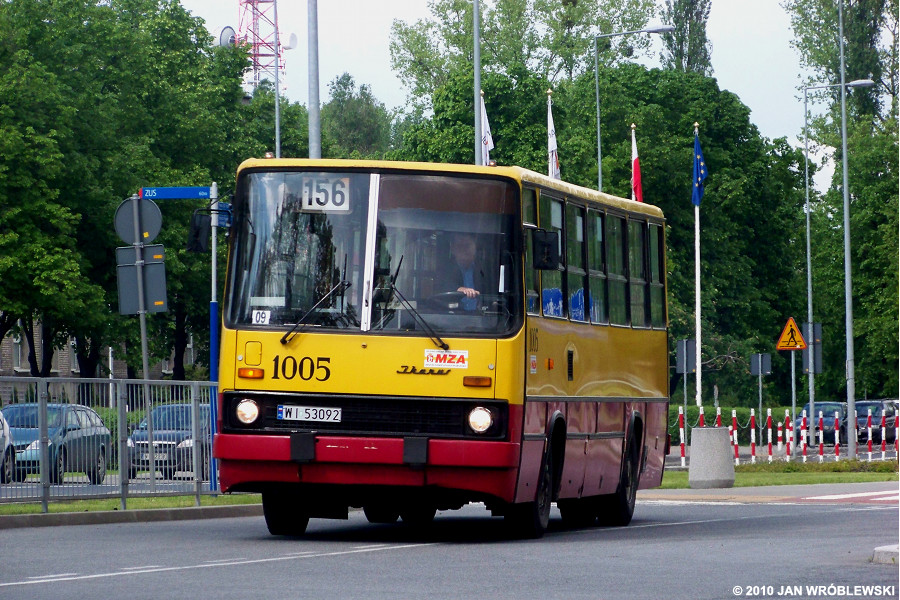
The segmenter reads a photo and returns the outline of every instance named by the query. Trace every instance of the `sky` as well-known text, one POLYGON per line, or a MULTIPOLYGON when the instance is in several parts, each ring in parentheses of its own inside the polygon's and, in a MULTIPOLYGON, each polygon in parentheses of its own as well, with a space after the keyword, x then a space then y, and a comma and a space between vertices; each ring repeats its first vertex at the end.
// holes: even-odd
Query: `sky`
MULTIPOLYGON (((750 118, 764 136, 772 139, 785 136, 794 146, 802 146, 803 104, 799 55, 789 44, 792 37, 789 18, 778 0, 714 0, 712 4, 706 33, 712 45, 713 74, 721 88, 735 93, 751 110, 750 118)), ((320 102, 328 101, 328 83, 345 72, 351 75, 357 85, 369 85, 375 98, 390 108, 403 107, 407 92, 391 70, 389 46, 391 24, 395 18, 411 23, 430 16, 425 0, 318 0, 319 80, 320 102)), ((290 100, 308 104, 308 65, 307 30, 308 2, 300 0, 278 3, 278 16, 283 44, 291 32, 298 34, 299 47, 285 52, 285 94, 290 100)), ((226 25, 239 30, 240 7, 238 0, 182 0, 182 4, 196 16, 203 18, 211 31, 226 25)), ((658 65, 658 50, 649 62, 658 65)))

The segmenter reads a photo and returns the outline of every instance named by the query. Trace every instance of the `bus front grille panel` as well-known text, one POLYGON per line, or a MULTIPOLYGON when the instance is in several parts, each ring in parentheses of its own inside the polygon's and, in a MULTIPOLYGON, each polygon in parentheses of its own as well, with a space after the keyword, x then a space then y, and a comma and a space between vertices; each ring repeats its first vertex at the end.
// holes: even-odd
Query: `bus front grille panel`
POLYGON ((375 435, 394 436, 417 435, 433 437, 487 439, 505 439, 508 416, 507 402, 464 399, 380 396, 280 394, 276 393, 234 393, 225 394, 223 405, 223 433, 266 433, 315 432, 325 435, 375 435), (321 408, 341 408, 341 422, 286 420, 278 418, 278 406, 297 406, 321 408), (495 423, 485 434, 477 435, 467 425, 468 413, 476 406, 485 406, 495 414, 495 423), (235 408, 242 399, 252 399, 259 405, 261 417, 251 425, 241 424, 236 417, 235 408))

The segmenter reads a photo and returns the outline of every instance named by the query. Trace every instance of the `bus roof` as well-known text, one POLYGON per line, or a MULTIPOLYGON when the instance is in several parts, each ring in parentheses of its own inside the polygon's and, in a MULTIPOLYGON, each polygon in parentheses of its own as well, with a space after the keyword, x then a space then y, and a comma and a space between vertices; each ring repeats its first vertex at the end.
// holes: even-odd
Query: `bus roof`
POLYGON ((507 177, 520 181, 530 183, 543 188, 558 191, 563 194, 586 199, 626 211, 639 213, 663 219, 663 212, 656 206, 619 197, 555 179, 539 173, 517 166, 482 166, 463 164, 368 160, 280 158, 252 158, 244 161, 238 168, 238 172, 247 169, 268 169, 304 167, 374 169, 428 171, 479 174, 507 177))

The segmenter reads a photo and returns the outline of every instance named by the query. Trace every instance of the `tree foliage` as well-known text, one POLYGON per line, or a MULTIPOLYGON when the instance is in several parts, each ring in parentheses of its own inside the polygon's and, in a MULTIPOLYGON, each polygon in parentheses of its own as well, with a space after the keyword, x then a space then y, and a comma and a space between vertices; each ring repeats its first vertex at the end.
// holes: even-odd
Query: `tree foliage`
POLYGON ((711 54, 711 45, 706 36, 706 29, 711 7, 710 0, 666 0, 662 13, 663 21, 674 26, 674 31, 663 34, 664 49, 662 55, 662 60, 664 67, 688 72, 689 71, 708 75, 712 75, 711 54))

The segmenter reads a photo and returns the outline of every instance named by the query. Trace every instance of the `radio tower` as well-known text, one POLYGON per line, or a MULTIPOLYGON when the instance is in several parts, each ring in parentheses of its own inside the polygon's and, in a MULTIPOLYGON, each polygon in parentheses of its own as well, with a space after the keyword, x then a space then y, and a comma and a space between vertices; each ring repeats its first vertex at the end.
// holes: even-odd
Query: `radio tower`
POLYGON ((284 70, 283 47, 276 33, 278 27, 275 0, 239 0, 240 12, 238 41, 250 46, 251 65, 245 77, 245 84, 254 90, 262 80, 269 79, 273 84, 277 81, 284 82, 284 70))

